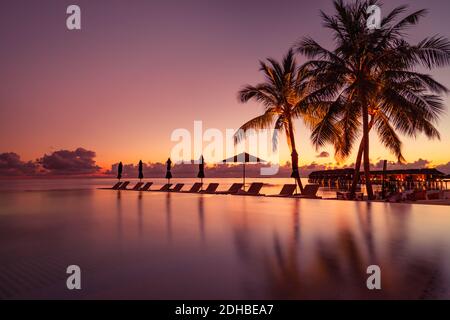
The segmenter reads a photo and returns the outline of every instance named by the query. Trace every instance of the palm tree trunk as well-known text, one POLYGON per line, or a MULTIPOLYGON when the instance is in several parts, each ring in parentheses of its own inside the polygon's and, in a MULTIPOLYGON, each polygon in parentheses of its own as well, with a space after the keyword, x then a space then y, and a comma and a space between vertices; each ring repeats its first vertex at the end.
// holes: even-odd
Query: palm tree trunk
POLYGON ((293 128, 292 121, 289 117, 288 122, 289 137, 291 148, 292 148, 291 152, 292 170, 293 172, 297 172, 298 174, 296 178, 295 176, 295 179, 300 189, 300 192, 303 193, 303 186, 299 175, 298 164, 298 154, 296 150, 294 133, 293 132, 293 128))
POLYGON ((364 157, 364 168, 366 188, 369 200, 373 200, 373 192, 370 177, 369 142, 369 121, 368 106, 365 100, 362 106, 363 110, 362 109, 363 123, 363 135, 364 157))
MULTIPOLYGON (((361 140, 359 147, 357 156, 355 164, 355 171, 350 192, 351 193, 351 197, 354 197, 356 191, 356 187, 359 181, 360 173, 360 169, 364 147, 364 140, 361 140)), ((375 118, 373 115, 370 120, 368 128, 369 132, 373 126, 375 118)))
POLYGON ((355 196, 356 188, 357 184, 359 183, 360 171, 362 157, 364 149, 364 148, 363 139, 360 144, 356 160, 352 184, 350 192, 351 199, 352 198, 355 196))

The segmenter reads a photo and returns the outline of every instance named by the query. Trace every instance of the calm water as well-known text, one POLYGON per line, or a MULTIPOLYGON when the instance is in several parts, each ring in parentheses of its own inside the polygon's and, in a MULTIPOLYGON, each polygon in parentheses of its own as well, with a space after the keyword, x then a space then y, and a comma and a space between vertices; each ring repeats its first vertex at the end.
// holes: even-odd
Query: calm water
MULTIPOLYGON (((83 298, 224 299, 394 298, 418 299, 450 298, 450 217, 447 206, 439 206, 354 202, 329 200, 289 199, 255 197, 177 194, 96 190, 98 186, 111 185, 113 181, 97 180, 31 180, 27 181, 0 181, 0 298, 83 298), (82 272, 82 290, 75 292, 66 289, 66 267, 72 264, 80 265, 82 272), (366 287, 366 267, 374 263, 381 267, 382 291, 369 291, 366 287)), ((283 180, 274 178, 264 192, 277 193, 283 180)))

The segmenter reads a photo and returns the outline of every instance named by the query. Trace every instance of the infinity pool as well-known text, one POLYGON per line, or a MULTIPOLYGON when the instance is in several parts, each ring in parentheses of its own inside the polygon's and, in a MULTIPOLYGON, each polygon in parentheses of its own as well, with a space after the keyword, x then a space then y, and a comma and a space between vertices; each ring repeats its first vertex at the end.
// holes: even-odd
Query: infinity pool
POLYGON ((87 299, 141 298, 146 299, 306 299, 321 298, 342 299, 353 298, 422 299, 450 298, 450 215, 446 206, 437 206, 275 198, 97 190, 93 188, 75 190, 0 191, 0 299, 38 298, 87 299), (82 290, 68 290, 66 286, 66 267, 77 264, 81 269, 82 290), (381 290, 367 290, 367 266, 376 264, 381 268, 381 290))

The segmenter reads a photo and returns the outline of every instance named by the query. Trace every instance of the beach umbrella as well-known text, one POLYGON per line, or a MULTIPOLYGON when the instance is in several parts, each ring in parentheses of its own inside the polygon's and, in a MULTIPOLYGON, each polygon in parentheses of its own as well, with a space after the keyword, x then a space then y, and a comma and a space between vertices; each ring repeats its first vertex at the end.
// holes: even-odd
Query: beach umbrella
POLYGON ((138 177, 141 183, 141 179, 142 180, 144 176, 143 175, 143 164, 141 160, 140 159, 138 168, 139 174, 138 172, 138 177))
POLYGON ((203 156, 201 156, 199 166, 199 173, 198 171, 197 177, 201 179, 201 183, 203 183, 203 178, 205 178, 204 167, 204 160, 203 156))
POLYGON ((169 157, 166 163, 167 166, 165 178, 168 179, 168 183, 170 183, 170 179, 172 178, 171 168, 172 162, 170 158, 169 157))
POLYGON ((268 162, 255 156, 251 155, 246 152, 244 152, 240 154, 229 158, 222 161, 224 163, 242 163, 243 165, 243 177, 244 191, 245 189, 245 169, 246 163, 255 163, 268 162))
POLYGON ((117 178, 120 182, 120 180, 122 177, 122 173, 123 167, 122 162, 119 162, 118 167, 118 173, 117 178))

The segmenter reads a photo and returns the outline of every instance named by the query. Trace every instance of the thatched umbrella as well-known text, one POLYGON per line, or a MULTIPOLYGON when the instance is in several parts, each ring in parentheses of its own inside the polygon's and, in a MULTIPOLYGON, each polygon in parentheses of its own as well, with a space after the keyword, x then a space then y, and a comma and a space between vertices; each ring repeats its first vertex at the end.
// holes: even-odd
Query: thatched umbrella
POLYGON ((256 163, 267 162, 255 156, 251 155, 246 152, 244 152, 240 154, 227 159, 225 159, 221 162, 226 163, 242 163, 243 165, 243 188, 245 191, 245 167, 246 163, 256 163))

